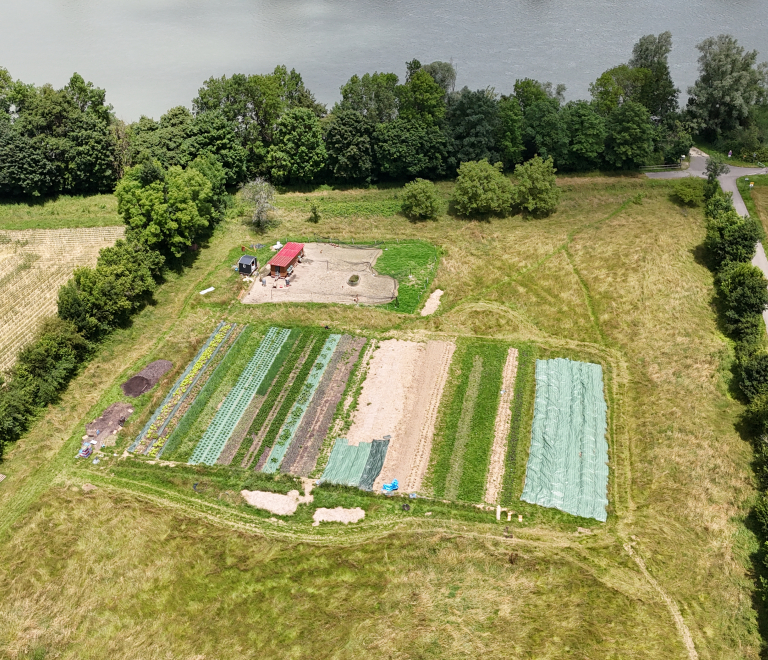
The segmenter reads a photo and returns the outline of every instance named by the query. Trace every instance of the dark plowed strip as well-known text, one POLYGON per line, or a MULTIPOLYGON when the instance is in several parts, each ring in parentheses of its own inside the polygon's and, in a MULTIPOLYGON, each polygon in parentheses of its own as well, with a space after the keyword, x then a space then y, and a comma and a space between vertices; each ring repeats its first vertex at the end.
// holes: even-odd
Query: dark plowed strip
POLYGON ((254 397, 233 431, 224 448, 217 462, 218 464, 229 465, 237 452, 257 414, 266 396, 262 395, 256 395, 254 397))
POLYGON ((278 413, 283 402, 308 356, 316 340, 308 341, 308 342, 297 361, 292 371, 277 398, 268 416, 254 438, 253 443, 242 463, 242 467, 248 467, 258 451, 264 438, 265 437, 274 418, 278 413))
POLYGON ((343 349, 340 345, 334 358, 335 364, 333 369, 327 368, 319 387, 324 389, 316 393, 310 408, 305 415, 289 450, 293 454, 289 463, 287 455, 280 470, 299 476, 308 476, 315 467, 322 444, 328 432, 338 405, 342 397, 351 372, 359 357, 360 352, 365 343, 365 338, 359 337, 353 338, 346 336, 341 341, 346 340, 343 349))

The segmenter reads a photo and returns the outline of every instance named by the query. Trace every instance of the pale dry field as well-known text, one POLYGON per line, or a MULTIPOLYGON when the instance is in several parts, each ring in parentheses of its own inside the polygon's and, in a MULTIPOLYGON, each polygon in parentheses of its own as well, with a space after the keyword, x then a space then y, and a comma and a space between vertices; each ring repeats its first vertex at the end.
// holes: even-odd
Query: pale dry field
POLYGON ((0 231, 0 371, 11 368, 20 350, 31 341, 45 318, 56 313, 59 287, 67 281, 78 266, 94 266, 100 250, 111 245, 124 236, 124 226, 107 227, 37 230, 0 231))

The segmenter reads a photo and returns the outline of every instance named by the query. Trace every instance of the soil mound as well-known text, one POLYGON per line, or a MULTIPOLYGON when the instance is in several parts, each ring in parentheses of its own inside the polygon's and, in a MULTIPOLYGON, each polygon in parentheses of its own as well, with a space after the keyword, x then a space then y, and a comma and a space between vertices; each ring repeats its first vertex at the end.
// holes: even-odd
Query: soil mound
POLYGON ((153 388, 164 374, 168 372, 173 367, 173 363, 167 360, 158 360, 147 365, 144 369, 121 385, 122 390, 126 396, 137 397, 153 388))
POLYGON ((96 438, 106 446, 113 446, 116 442, 116 433, 122 427, 126 420, 135 410, 128 404, 121 402, 113 404, 107 408, 101 416, 86 426, 86 435, 90 438, 96 438))

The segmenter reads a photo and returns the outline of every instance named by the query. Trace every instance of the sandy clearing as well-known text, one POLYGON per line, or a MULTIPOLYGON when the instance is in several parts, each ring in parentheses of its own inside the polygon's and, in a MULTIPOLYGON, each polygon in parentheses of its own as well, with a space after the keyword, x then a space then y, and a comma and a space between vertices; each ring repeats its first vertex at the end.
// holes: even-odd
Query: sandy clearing
POLYGON ((426 345, 421 343, 391 339, 380 342, 371 360, 354 415, 353 422, 347 437, 349 444, 353 445, 383 438, 389 434, 394 441, 412 394, 412 388, 417 371, 417 365, 421 364, 426 345))
POLYGON ((333 509, 323 508, 317 508, 313 515, 313 526, 318 526, 322 522, 340 522, 345 524, 357 522, 365 518, 365 511, 359 507, 348 509, 341 507, 337 507, 333 509))
POLYGON ((427 316, 433 314, 437 310, 440 303, 440 299, 444 292, 440 289, 436 289, 429 297, 420 313, 422 317, 423 316, 427 316))
POLYGON ((448 375, 449 369, 456 345, 451 342, 429 341, 419 356, 419 362, 413 366, 416 376, 406 402, 407 407, 391 440, 381 472, 374 483, 373 490, 379 491, 383 483, 388 483, 398 478, 400 490, 404 492, 416 492, 420 490, 423 477, 427 469, 439 404, 448 375))
POLYGON ((257 508, 266 510, 276 515, 293 515, 297 509, 299 504, 307 504, 313 501, 313 496, 311 494, 312 482, 303 480, 305 495, 301 496, 297 490, 292 490, 284 495, 270 492, 241 490, 241 494, 247 503, 257 508))
POLYGON ((384 304, 394 299, 397 293, 397 280, 375 272, 374 265, 377 259, 383 252, 379 249, 369 249, 308 242, 305 246, 305 257, 301 263, 297 264, 294 272, 289 278, 290 286, 284 287, 284 279, 277 282, 267 276, 267 286, 262 285, 262 276, 257 278, 241 302, 247 304, 294 302, 315 302, 353 304, 384 304), (348 281, 352 275, 359 275, 358 285, 351 286, 348 281))
POLYGON ((486 485, 485 502, 491 504, 496 504, 500 495, 503 483, 506 454, 512 414, 511 405, 514 394, 514 388, 516 376, 518 357, 518 350, 510 346, 502 376, 502 389, 495 421, 495 431, 486 485))

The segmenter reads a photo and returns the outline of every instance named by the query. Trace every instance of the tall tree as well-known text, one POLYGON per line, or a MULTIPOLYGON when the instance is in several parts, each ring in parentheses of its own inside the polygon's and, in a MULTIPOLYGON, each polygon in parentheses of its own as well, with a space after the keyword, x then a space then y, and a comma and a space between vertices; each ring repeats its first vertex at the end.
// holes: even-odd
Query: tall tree
POLYGON ((688 88, 689 97, 687 112, 698 130, 710 137, 741 126, 748 117, 751 107, 765 98, 768 81, 768 67, 767 63, 756 64, 757 51, 745 51, 734 37, 724 34, 715 38, 711 37, 698 44, 697 48, 701 54, 698 60, 700 75, 694 85, 688 88))
POLYGON ((420 68, 411 74, 405 84, 398 86, 397 91, 399 106, 399 116, 405 119, 430 124, 436 124, 441 121, 445 113, 445 94, 443 89, 428 72, 420 68))
POLYGON ((373 168, 373 159, 372 138, 373 126, 359 112, 349 109, 337 109, 332 114, 326 130, 325 140, 327 155, 327 167, 333 178, 345 181, 355 181, 366 180, 371 177, 373 168))
POLYGON ((569 141, 567 163, 568 169, 584 171, 598 168, 602 163, 606 137, 607 133, 604 118, 596 112, 592 105, 584 101, 577 101, 566 104, 562 111, 565 128, 569 141))
POLYGON ((498 103, 495 92, 491 89, 472 91, 465 87, 460 91, 449 94, 445 119, 445 130, 448 140, 449 157, 448 166, 455 169, 461 162, 485 160, 496 163, 499 159, 499 153, 496 146, 496 137, 499 130, 499 114, 498 103))
POLYGON ((270 147, 265 164, 272 178, 275 183, 311 182, 325 165, 326 151, 319 120, 310 109, 299 107, 285 113, 278 122, 273 145, 270 147))
POLYGON ((525 110, 523 135, 528 152, 532 156, 537 154, 545 159, 552 157, 557 167, 561 167, 567 163, 568 155, 569 137, 561 108, 557 102, 550 99, 535 102, 525 110))
POLYGON ((652 78, 650 70, 643 68, 632 68, 627 65, 620 65, 605 72, 593 83, 589 87, 595 108, 602 116, 607 116, 623 103, 630 100, 640 102, 643 90, 652 78))
POLYGON ((644 105, 654 117, 665 118, 668 114, 677 111, 679 90, 672 81, 668 63, 668 56, 672 48, 672 35, 668 30, 657 36, 651 35, 646 35, 640 38, 633 48, 633 53, 628 65, 634 69, 644 69, 650 72, 644 83, 636 100, 644 105))
POLYGON ((559 105, 564 101, 565 85, 559 83, 556 87, 550 82, 543 83, 533 79, 526 78, 516 80, 514 87, 514 93, 519 102, 521 107, 524 112, 536 102, 550 100, 554 101, 559 105))
POLYGON ((397 96, 398 76, 393 73, 380 73, 376 72, 372 74, 367 73, 360 77, 354 74, 347 83, 340 88, 342 99, 339 105, 340 108, 356 111, 372 123, 380 123, 393 120, 397 115, 397 96))
POLYGON ((650 119, 650 115, 645 106, 633 101, 627 101, 614 110, 608 118, 606 126, 607 130, 605 149, 606 159, 610 164, 619 169, 633 169, 645 164, 652 153, 654 129, 650 119))
POLYGON ((377 125, 374 134, 374 147, 378 168, 383 176, 392 179, 434 178, 445 174, 446 150, 445 137, 435 124, 398 118, 391 122, 377 125))
POLYGON ((496 145, 505 168, 509 168, 522 161, 523 153, 523 116, 519 101, 515 96, 506 96, 502 95, 498 103, 498 115, 499 119, 497 127, 496 145))
POLYGON ((447 96, 455 90, 456 72, 455 68, 451 62, 435 61, 420 68, 430 74, 435 81, 444 91, 447 96))

